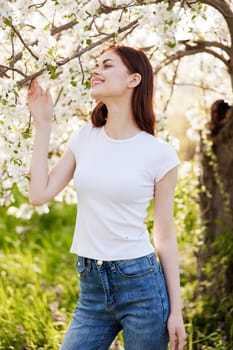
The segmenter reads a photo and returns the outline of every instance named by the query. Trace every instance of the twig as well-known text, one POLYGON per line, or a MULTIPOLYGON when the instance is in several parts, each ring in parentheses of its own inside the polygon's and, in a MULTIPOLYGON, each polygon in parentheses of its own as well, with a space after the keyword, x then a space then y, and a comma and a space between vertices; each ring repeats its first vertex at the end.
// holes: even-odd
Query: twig
POLYGON ((221 91, 219 91, 210 87, 204 86, 199 84, 189 83, 185 83, 181 82, 181 83, 174 82, 174 85, 179 86, 188 86, 201 89, 211 91, 217 94, 217 95, 221 95, 224 93, 221 91))
POLYGON ((13 30, 16 34, 24 46, 35 59, 38 60, 38 57, 36 56, 25 42, 18 30, 17 30, 13 24, 11 26, 13 30))
MULTIPOLYGON (((13 41, 14 37, 14 36, 12 32, 11 33, 11 42, 12 56, 10 57, 14 57, 14 39, 13 41)), ((12 72, 12 77, 14 80, 14 69, 12 72)), ((11 68, 14 68, 14 64, 13 67, 11 68)))
POLYGON ((59 33, 63 31, 71 28, 77 24, 79 22, 76 20, 76 19, 69 22, 58 27, 57 28, 54 24, 53 26, 52 24, 51 33, 52 36, 59 33))
POLYGON ((4 74, 5 73, 9 70, 12 70, 10 71, 16 72, 21 75, 25 77, 26 79, 27 75, 23 73, 23 72, 16 68, 7 66, 0 64, 0 72, 1 70, 4 74))
POLYGON ((64 87, 60 87, 62 88, 60 89, 58 95, 54 104, 54 106, 56 106, 61 96, 64 89, 64 87))
POLYGON ((180 63, 180 62, 179 60, 175 68, 172 80, 170 85, 171 87, 169 96, 164 106, 163 110, 163 114, 165 114, 167 110, 169 104, 171 100, 172 96, 174 92, 174 88, 176 80, 179 67, 180 63))
POLYGON ((39 71, 35 73, 25 77, 26 78, 17 82, 18 86, 21 87, 28 83, 30 81, 41 75, 45 72, 47 68, 44 68, 39 71))
POLYGON ((46 4, 47 0, 45 0, 42 2, 37 4, 33 4, 28 7, 31 8, 36 7, 37 9, 42 7, 46 4))
POLYGON ((79 63, 81 70, 82 77, 81 84, 85 83, 84 82, 85 77, 83 67, 80 56, 78 57, 79 63))

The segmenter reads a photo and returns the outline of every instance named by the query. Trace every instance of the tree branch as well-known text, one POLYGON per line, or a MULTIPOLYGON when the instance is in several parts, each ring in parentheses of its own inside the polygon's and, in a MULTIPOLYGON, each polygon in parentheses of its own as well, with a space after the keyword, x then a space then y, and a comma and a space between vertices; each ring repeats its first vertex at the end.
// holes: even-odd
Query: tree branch
POLYGON ((229 70, 229 60, 225 59, 222 55, 218 54, 216 51, 209 49, 202 45, 188 46, 186 44, 186 49, 177 51, 176 53, 168 57, 163 61, 161 63, 155 70, 155 74, 157 74, 164 66, 168 65, 174 61, 182 58, 186 56, 188 56, 200 53, 205 53, 209 54, 222 61, 228 68, 229 70))
POLYGON ((13 24, 11 26, 13 30, 20 40, 21 41, 23 45, 36 60, 38 60, 38 57, 36 56, 25 42, 18 30, 17 30, 13 24))
POLYGON ((63 31, 71 28, 77 24, 79 22, 76 20, 76 19, 69 22, 59 26, 60 27, 57 27, 53 25, 52 24, 51 33, 52 36, 57 34, 63 31))
MULTIPOLYGON (((229 57, 231 55, 231 51, 230 47, 223 44, 219 42, 215 41, 197 40, 195 40, 191 42, 194 43, 199 47, 201 48, 201 47, 205 48, 206 47, 215 47, 220 49, 226 52, 229 57)), ((182 40, 178 42, 182 44, 183 44, 188 48, 192 47, 193 46, 189 44, 189 41, 184 40, 183 42, 182 40)))
MULTIPOLYGON (((11 67, 14 66, 15 63, 22 58, 22 54, 23 54, 21 50, 20 52, 19 52, 16 54, 15 55, 13 51, 12 54, 10 58, 9 59, 9 64, 11 67)), ((36 40, 31 43, 27 45, 29 46, 32 46, 37 45, 38 41, 39 40, 36 40)))
MULTIPOLYGON (((231 36, 231 39, 233 39, 233 13, 231 9, 229 4, 224 0, 202 0, 201 2, 214 8, 219 12, 221 13, 225 20, 228 26, 229 31, 231 36)), ((198 2, 197 0, 196 2, 198 2)), ((233 42, 232 43, 233 45, 233 42)))
POLYGON ((15 72, 16 72, 21 75, 25 77, 26 77, 26 74, 25 74, 21 71, 18 69, 13 67, 7 66, 0 64, 0 73, 5 74, 7 74, 5 73, 9 70, 15 72))
POLYGON ((187 83, 179 82, 181 83, 174 82, 175 87, 176 86, 180 86, 185 87, 183 86, 188 86, 196 88, 205 90, 206 91, 211 91, 219 95, 220 97, 223 93, 223 92, 219 90, 214 89, 208 86, 204 86, 200 84, 191 83, 187 83))
MULTIPOLYGON (((83 54, 87 52, 109 40, 115 37, 116 33, 115 32, 110 34, 109 34, 95 42, 82 49, 77 51, 72 55, 57 62, 57 66, 61 66, 64 65, 72 60, 76 58, 80 58, 83 54)), ((28 83, 28 82, 41 75, 47 70, 47 66, 39 71, 28 76, 27 76, 23 79, 17 82, 18 86, 21 87, 28 83)), ((118 29, 117 33, 119 34, 136 27, 138 24, 138 19, 134 20, 134 21, 123 27, 118 29)))
POLYGON ((173 73, 173 75, 172 80, 170 85, 171 89, 170 87, 170 92, 166 102, 163 109, 163 114, 165 114, 168 108, 170 102, 172 98, 174 91, 175 84, 177 76, 180 63, 180 61, 178 61, 178 62, 173 73))
POLYGON ((37 77, 43 74, 47 69, 47 68, 47 67, 40 70, 37 72, 25 77, 25 79, 18 81, 17 84, 20 88, 21 87, 28 83, 30 81, 31 81, 37 77))
MULTIPOLYGON (((88 51, 89 51, 107 41, 115 37, 116 33, 115 32, 110 34, 109 34, 95 42, 91 44, 85 48, 79 51, 76 51, 72 56, 65 58, 58 62, 56 63, 59 65, 63 65, 72 60, 75 58, 79 57, 88 51)), ((134 21, 123 27, 118 29, 117 33, 119 34, 131 29, 133 27, 135 28, 138 24, 138 19, 134 20, 134 21)))
MULTIPOLYGON (((78 23, 77 20, 73 20, 69 22, 57 27, 53 25, 52 24, 51 31, 51 35, 53 36, 63 31, 71 28, 77 24, 78 23)), ((36 40, 29 44, 26 44, 22 37, 21 36, 17 30, 17 36, 22 39, 20 39, 23 44, 31 54, 32 56, 38 60, 38 59, 34 54, 30 48, 30 46, 32 46, 37 45, 38 41, 39 40, 36 40)), ((13 56, 9 59, 10 61, 10 66, 14 65, 16 62, 22 58, 22 50, 15 55, 11 55, 13 56)), ((16 31, 15 27, 13 27, 12 25, 12 27, 15 33, 16 31)), ((42 3, 43 4, 45 4, 47 0, 42 3)), ((36 5, 31 5, 34 6, 36 5)))
MULTIPOLYGON (((233 47, 233 12, 231 8, 229 3, 226 2, 228 1, 222 0, 172 0, 168 0, 169 5, 173 6, 176 2, 180 2, 182 6, 187 5, 191 7, 196 4, 200 3, 205 4, 217 10, 224 18, 228 27, 229 32, 231 37, 231 44, 233 47)), ((137 2, 141 5, 146 5, 156 3, 160 3, 164 1, 165 0, 147 0, 145 1, 139 1, 137 2)))

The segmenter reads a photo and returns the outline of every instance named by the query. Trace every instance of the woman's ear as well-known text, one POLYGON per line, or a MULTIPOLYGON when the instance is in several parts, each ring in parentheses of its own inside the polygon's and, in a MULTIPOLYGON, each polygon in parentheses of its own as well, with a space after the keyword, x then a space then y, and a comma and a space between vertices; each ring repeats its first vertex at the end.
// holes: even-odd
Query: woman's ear
POLYGON ((139 85, 141 81, 141 75, 138 73, 133 73, 130 75, 130 79, 128 85, 129 88, 133 88, 139 85))

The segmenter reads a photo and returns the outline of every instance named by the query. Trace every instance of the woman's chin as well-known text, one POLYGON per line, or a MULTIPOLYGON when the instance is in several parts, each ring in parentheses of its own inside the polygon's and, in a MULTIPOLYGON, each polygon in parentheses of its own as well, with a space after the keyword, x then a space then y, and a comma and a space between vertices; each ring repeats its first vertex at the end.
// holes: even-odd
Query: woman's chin
POLYGON ((90 91, 90 96, 94 99, 96 100, 100 98, 99 97, 98 95, 99 95, 95 89, 91 88, 90 91))
POLYGON ((100 102, 102 101, 102 99, 99 93, 93 89, 91 89, 90 92, 91 99, 92 97, 95 101, 100 102))

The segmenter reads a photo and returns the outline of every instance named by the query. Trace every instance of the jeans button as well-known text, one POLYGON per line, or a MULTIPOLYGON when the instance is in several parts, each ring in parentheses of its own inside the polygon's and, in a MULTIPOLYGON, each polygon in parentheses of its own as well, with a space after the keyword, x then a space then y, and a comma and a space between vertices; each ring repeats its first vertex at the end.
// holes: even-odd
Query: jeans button
POLYGON ((98 260, 97 263, 98 266, 100 266, 104 263, 103 262, 102 260, 98 260))

